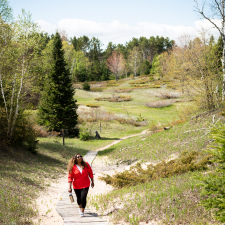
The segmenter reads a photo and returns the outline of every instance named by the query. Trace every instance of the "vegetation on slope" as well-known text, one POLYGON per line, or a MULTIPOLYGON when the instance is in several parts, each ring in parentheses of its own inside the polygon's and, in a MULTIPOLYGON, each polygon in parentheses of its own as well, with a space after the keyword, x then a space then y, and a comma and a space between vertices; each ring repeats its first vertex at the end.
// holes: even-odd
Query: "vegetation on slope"
MULTIPOLYGON (((136 183, 134 178, 129 185, 122 185, 123 187, 113 191, 105 195, 98 196, 90 200, 91 204, 100 212, 111 215, 111 219, 115 224, 122 221, 131 224, 137 224, 144 222, 156 221, 160 224, 220 224, 213 219, 212 214, 213 210, 208 211, 200 204, 201 200, 200 192, 201 188, 196 185, 200 182, 194 176, 203 173, 200 171, 183 173, 187 168, 187 164, 180 163, 180 173, 168 174, 168 176, 161 176, 163 173, 154 180, 150 176, 146 176, 146 183, 140 182, 136 183)), ((194 151, 196 155, 206 154, 202 152, 212 140, 209 137, 209 130, 213 127, 212 123, 216 123, 219 119, 224 120, 219 114, 210 114, 202 116, 196 117, 183 124, 174 127, 170 130, 161 132, 143 137, 136 137, 118 144, 110 149, 99 152, 99 156, 107 156, 117 164, 122 163, 130 164, 135 161, 157 163, 161 163, 151 168, 148 172, 152 174, 158 165, 165 169, 165 162, 160 162, 163 160, 168 160, 172 157, 181 155, 180 161, 188 151, 189 154, 194 151)), ((129 173, 125 172, 113 176, 112 179, 108 179, 108 182, 119 181, 118 176, 129 173)), ((132 168, 136 171, 138 177, 141 170, 138 166, 132 168)), ((179 157, 178 160, 170 160, 167 164, 179 162, 179 157)), ((158 168, 157 172, 163 171, 158 168)))

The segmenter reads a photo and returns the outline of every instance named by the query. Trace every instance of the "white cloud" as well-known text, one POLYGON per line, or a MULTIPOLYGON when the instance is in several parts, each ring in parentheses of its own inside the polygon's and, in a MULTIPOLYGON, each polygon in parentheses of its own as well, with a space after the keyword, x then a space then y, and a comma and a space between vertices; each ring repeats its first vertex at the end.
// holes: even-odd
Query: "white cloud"
MULTIPOLYGON (((138 37, 143 36, 147 37, 159 35, 160 36, 168 37, 175 40, 181 35, 185 33, 188 33, 192 35, 197 35, 199 31, 203 28, 208 30, 212 28, 212 25, 206 20, 199 20, 194 22, 193 26, 187 26, 179 25, 181 26, 176 26, 165 24, 161 24, 145 22, 140 22, 135 25, 131 25, 127 23, 122 23, 118 21, 113 21, 109 23, 99 23, 92 21, 88 20, 76 19, 70 19, 66 18, 60 20, 57 25, 53 25, 45 21, 41 20, 37 21, 42 29, 50 34, 55 33, 56 29, 64 29, 67 33, 69 37, 77 36, 77 37, 85 35, 90 38, 94 36, 100 39, 106 46, 109 41, 117 44, 119 43, 123 44, 128 41, 132 39, 132 37, 138 37)), ((211 32, 214 36, 218 36, 216 29, 212 29, 211 32)), ((215 23, 219 24, 218 19, 215 23)))

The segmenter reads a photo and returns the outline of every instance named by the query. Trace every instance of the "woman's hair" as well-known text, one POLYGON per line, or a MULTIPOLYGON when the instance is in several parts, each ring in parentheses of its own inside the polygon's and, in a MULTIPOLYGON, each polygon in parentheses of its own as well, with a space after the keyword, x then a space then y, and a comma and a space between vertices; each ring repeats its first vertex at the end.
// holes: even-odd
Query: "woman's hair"
MULTIPOLYGON (((75 155, 69 160, 67 168, 69 175, 72 171, 73 166, 77 164, 77 156, 82 154, 78 153, 75 155)), ((84 168, 87 167, 87 163, 83 160, 83 157, 81 163, 81 164, 84 168)))

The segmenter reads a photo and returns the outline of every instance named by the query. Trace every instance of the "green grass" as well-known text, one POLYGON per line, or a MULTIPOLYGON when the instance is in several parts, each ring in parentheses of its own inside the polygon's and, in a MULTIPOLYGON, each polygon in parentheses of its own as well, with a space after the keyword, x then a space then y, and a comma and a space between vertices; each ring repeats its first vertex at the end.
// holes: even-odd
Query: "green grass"
POLYGON ((100 97, 111 97, 113 93, 107 91, 99 93, 93 92, 86 92, 82 90, 77 90, 75 96, 77 100, 78 104, 96 104, 100 105, 101 109, 103 109, 107 111, 123 117, 130 118, 137 118, 141 114, 144 118, 148 119, 149 123, 153 122, 157 124, 159 123, 166 124, 174 120, 179 118, 179 109, 185 107, 189 107, 191 103, 183 102, 175 103, 171 106, 160 108, 161 109, 155 108, 149 108, 143 105, 147 102, 156 101, 161 99, 159 97, 155 97, 145 89, 137 89, 129 93, 123 93, 124 96, 129 96, 133 99, 128 102, 117 102, 97 101, 93 99, 100 97))
POLYGON ((99 209, 99 211, 111 215, 110 220, 116 224, 121 221, 131 224, 137 225, 141 222, 145 222, 156 221, 160 224, 220 224, 213 220, 210 211, 206 211, 202 206, 198 205, 199 201, 199 190, 196 186, 198 181, 193 178, 193 175, 198 173, 189 173, 178 176, 171 177, 169 178, 156 180, 152 182, 118 190, 113 191, 108 194, 95 197, 90 199, 92 205, 99 209))
POLYGON ((118 162, 129 161, 133 161, 140 160, 145 161, 158 162, 167 158, 172 154, 179 153, 186 150, 189 151, 193 150, 200 151, 204 148, 208 139, 207 135, 204 135, 208 129, 212 120, 211 116, 206 118, 200 118, 197 122, 194 120, 173 127, 169 130, 163 131, 152 135, 131 137, 131 139, 127 139, 108 149, 103 151, 99 152, 98 156, 108 156, 110 160, 118 162), (192 132, 186 132, 186 131, 195 130, 192 132))
MULTIPOLYGON (((219 222, 215 222, 212 217, 211 212, 206 210, 199 205, 200 195, 200 189, 195 185, 199 182, 193 176, 202 172, 189 172, 184 174, 167 178, 155 180, 148 183, 138 185, 113 191, 105 195, 97 196, 91 200, 90 204, 101 212, 109 213, 111 215, 110 220, 116 224, 120 221, 132 224, 138 224, 141 222, 148 222, 152 220, 156 220, 162 224, 220 224, 219 222)), ((109 161, 114 164, 130 164, 136 161, 157 163, 163 160, 168 159, 173 155, 178 155, 185 151, 190 152, 194 150, 200 153, 210 143, 208 131, 212 124, 212 114, 204 117, 199 117, 197 121, 194 119, 182 124, 178 125, 167 131, 163 131, 152 135, 140 136, 135 137, 123 141, 106 150, 99 152, 98 157, 108 156, 109 161)), ((221 115, 216 115, 216 121, 221 115)))

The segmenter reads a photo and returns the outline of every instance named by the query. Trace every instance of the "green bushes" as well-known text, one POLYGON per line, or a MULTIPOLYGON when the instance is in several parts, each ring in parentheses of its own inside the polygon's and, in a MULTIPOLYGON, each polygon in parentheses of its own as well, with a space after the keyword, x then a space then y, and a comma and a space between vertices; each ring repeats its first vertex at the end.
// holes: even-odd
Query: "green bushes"
POLYGON ((29 116, 24 113, 23 111, 19 111, 17 119, 14 128, 11 139, 7 139, 6 136, 7 138, 6 132, 7 134, 8 123, 4 109, 0 108, 0 142, 2 142, 8 145, 21 147, 26 149, 29 151, 34 154, 37 153, 37 142, 36 137, 37 139, 37 134, 35 130, 33 122, 30 120, 29 116))
POLYGON ((212 130, 211 135, 216 144, 209 151, 209 153, 213 156, 213 160, 217 165, 218 166, 215 170, 210 173, 197 177, 203 182, 199 185, 202 186, 202 193, 201 191, 202 199, 202 205, 207 209, 212 209, 216 219, 224 223, 225 221, 225 165, 225 125, 220 124, 216 129, 216 127, 212 130))
POLYGON ((86 104, 87 107, 94 108, 99 108, 100 106, 96 104, 86 104))
POLYGON ((83 85, 83 90, 90 91, 90 86, 88 82, 85 82, 83 85))
POLYGON ((184 173, 189 171, 202 170, 207 170, 207 165, 211 163, 209 155, 204 156, 200 153, 196 151, 190 151, 192 152, 183 151, 178 159, 171 160, 167 162, 163 161, 155 165, 155 166, 151 163, 145 171, 138 162, 138 165, 133 166, 128 170, 121 173, 118 173, 112 176, 108 175, 103 175, 100 179, 104 181, 108 184, 110 184, 117 188, 121 188, 125 187, 134 186, 139 184, 148 182, 162 178, 165 178, 184 173))
POLYGON ((89 140, 90 136, 88 131, 81 131, 79 134, 79 138, 81 141, 85 141, 89 140))

